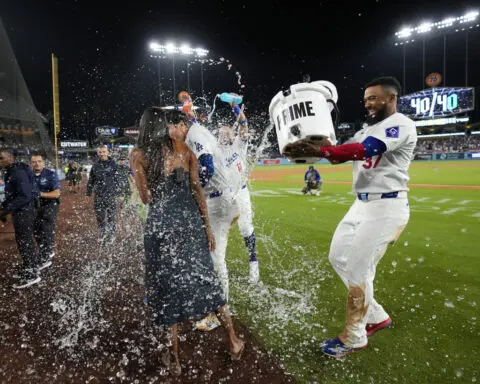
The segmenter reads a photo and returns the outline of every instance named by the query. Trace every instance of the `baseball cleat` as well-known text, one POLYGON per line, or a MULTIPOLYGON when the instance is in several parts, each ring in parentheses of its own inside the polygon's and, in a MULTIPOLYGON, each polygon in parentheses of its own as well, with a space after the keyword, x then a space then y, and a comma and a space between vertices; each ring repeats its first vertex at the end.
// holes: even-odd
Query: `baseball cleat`
POLYGON ((194 326, 195 331, 196 330, 203 331, 210 331, 220 326, 221 324, 216 315, 214 314, 210 314, 201 320, 196 322, 194 326))
POLYGON ((320 347, 323 353, 329 356, 337 358, 344 356, 355 351, 360 350, 366 348, 368 344, 360 347, 351 347, 347 346, 337 337, 333 339, 328 339, 324 341, 324 342, 320 347))
POLYGON ((258 261, 250 261, 249 263, 250 269, 249 276, 249 280, 248 280, 250 284, 254 284, 258 283, 259 279, 259 266, 258 261))
POLYGON ((366 327, 367 337, 371 336, 377 332, 383 329, 391 327, 392 323, 392 321, 390 317, 387 318, 387 319, 382 322, 374 324, 375 323, 367 323, 366 327))

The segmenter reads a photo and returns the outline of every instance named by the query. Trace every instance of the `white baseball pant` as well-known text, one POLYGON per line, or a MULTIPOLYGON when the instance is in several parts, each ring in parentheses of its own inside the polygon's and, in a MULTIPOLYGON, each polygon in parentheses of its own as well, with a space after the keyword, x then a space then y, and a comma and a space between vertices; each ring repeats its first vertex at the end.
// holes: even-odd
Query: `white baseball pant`
POLYGON ((406 192, 400 192, 398 198, 380 198, 380 194, 369 194, 369 201, 356 200, 338 226, 334 234, 330 248, 329 259, 332 265, 349 290, 347 301, 347 315, 346 326, 342 334, 345 344, 350 347, 360 347, 367 344, 366 323, 380 323, 389 317, 383 308, 374 298, 374 289, 373 284, 377 264, 385 253, 388 245, 398 239, 408 222, 410 211, 406 192))
POLYGON ((234 201, 224 194, 213 198, 207 197, 207 205, 209 218, 211 227, 215 240, 216 246, 215 251, 211 253, 215 271, 217 274, 224 290, 225 296, 228 302, 229 296, 229 286, 228 271, 226 263, 226 251, 228 240, 228 235, 231 224, 238 211, 234 202, 234 201))
POLYGON ((253 221, 253 215, 249 191, 247 187, 245 186, 238 192, 235 199, 235 203, 237 211, 240 215, 238 221, 239 231, 242 237, 249 237, 254 232, 253 221))
POLYGON ((239 230, 243 237, 250 236, 254 230, 252 221, 253 217, 249 192, 247 187, 243 188, 234 195, 227 190, 223 191, 222 195, 215 198, 207 197, 207 205, 211 228, 216 242, 216 249, 212 254, 212 258, 215 270, 219 277, 227 300, 229 299, 229 286, 228 269, 226 263, 226 252, 228 241, 228 236, 231 224, 237 214, 241 214, 238 220, 239 230))

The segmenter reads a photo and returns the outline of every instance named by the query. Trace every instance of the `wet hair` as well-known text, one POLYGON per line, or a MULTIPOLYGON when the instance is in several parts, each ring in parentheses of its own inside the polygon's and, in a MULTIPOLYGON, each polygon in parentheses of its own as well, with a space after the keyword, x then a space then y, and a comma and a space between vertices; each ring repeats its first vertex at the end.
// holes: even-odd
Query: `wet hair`
POLYGON ((43 161, 44 160, 45 160, 44 156, 40 153, 36 152, 34 152, 31 154, 31 158, 36 157, 41 157, 43 161))
POLYGON ((0 153, 9 155, 10 156, 14 159, 15 159, 15 153, 13 149, 8 147, 2 147, 4 148, 0 148, 0 153))
POLYGON ((168 150, 173 151, 173 142, 169 135, 168 121, 166 114, 162 109, 155 107, 150 107, 143 112, 140 122, 139 127, 138 148, 144 152, 145 158, 147 165, 146 175, 147 179, 147 184, 150 189, 153 189, 164 181, 165 177, 164 173, 165 155, 168 150))
POLYGON ((396 78, 392 77, 381 77, 374 79, 369 82, 365 85, 365 89, 371 87, 379 85, 386 91, 395 94, 396 96, 400 95, 401 91, 401 86, 399 82, 396 78))

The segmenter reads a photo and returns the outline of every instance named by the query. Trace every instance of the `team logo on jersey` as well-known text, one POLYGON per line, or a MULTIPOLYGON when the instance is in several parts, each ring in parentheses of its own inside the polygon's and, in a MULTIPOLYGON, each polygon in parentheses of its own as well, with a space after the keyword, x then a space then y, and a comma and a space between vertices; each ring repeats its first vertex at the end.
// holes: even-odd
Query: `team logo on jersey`
POLYGON ((234 153, 233 153, 231 157, 226 158, 226 166, 229 167, 231 166, 233 162, 239 158, 239 156, 237 152, 236 152, 234 153))
POLYGON ((385 130, 386 134, 386 137, 391 138, 399 138, 399 126, 395 126, 397 127, 392 127, 388 128, 385 130))
POLYGON ((201 152, 203 150, 203 146, 199 143, 197 142, 193 143, 195 144, 196 150, 197 152, 201 152))

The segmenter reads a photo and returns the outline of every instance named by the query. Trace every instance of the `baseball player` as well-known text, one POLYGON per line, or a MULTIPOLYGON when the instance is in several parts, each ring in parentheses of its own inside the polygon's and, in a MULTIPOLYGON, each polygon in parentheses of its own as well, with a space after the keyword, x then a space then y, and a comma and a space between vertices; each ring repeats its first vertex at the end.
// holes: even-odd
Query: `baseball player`
POLYGON ((238 212, 239 215, 238 222, 240 231, 243 237, 249 253, 250 269, 249 282, 256 283, 259 279, 259 271, 256 250, 256 240, 252 220, 252 212, 249 192, 246 183, 248 175, 247 169, 248 125, 244 112, 236 105, 231 105, 239 123, 238 135, 235 136, 233 127, 222 126, 219 131, 218 143, 209 146, 202 143, 206 140, 203 136, 198 137, 196 127, 192 126, 187 136, 187 145, 193 149, 199 159, 200 165, 199 170, 202 183, 204 185, 210 219, 217 246, 212 256, 217 270, 223 283, 226 294, 228 299, 228 275, 225 258, 229 230, 238 212))
POLYGON ((397 80, 391 77, 383 77, 372 80, 365 86, 364 105, 368 112, 366 127, 356 133, 353 138, 343 145, 335 146, 324 146, 306 141, 287 145, 284 151, 285 155, 293 158, 308 155, 328 158, 333 164, 353 160, 353 191, 356 195, 355 201, 336 229, 330 246, 329 259, 348 289, 346 327, 338 337, 326 340, 320 347, 325 354, 335 357, 339 357, 357 350, 367 347, 367 337, 378 331, 391 326, 392 320, 384 309, 374 298, 373 284, 376 267, 386 250, 388 245, 396 241, 408 223, 409 217, 409 204, 407 198, 409 176, 408 171, 417 139, 416 127, 413 121, 397 111, 397 105, 400 86, 397 80))
POLYGON ((320 175, 319 171, 315 169, 312 164, 307 171, 304 176, 305 185, 303 189, 302 188, 302 193, 304 194, 311 193, 309 194, 315 193, 316 197, 320 195, 321 189, 323 182, 320 175))
MULTIPOLYGON (((246 183, 248 175, 247 164, 248 130, 247 120, 242 110, 236 105, 232 103, 233 111, 237 119, 239 127, 237 136, 235 136, 233 127, 224 126, 220 128, 218 143, 213 137, 209 131, 201 127, 198 123, 191 126, 186 139, 186 143, 196 155, 199 161, 199 175, 207 197, 207 206, 213 233, 216 241, 216 248, 212 255, 214 266, 222 284, 228 301, 229 288, 228 271, 225 259, 229 230, 233 223, 238 219, 239 228, 248 250, 250 270, 249 283, 257 283, 259 279, 259 270, 256 249, 256 239, 252 222, 252 212, 249 192, 246 183)), ((213 329, 220 324, 214 316, 209 316, 196 324, 196 329, 207 330, 213 329)))
MULTIPOLYGON (((244 113, 237 105, 232 104, 233 110, 239 125, 238 133, 235 137, 234 128, 229 126, 221 126, 219 133, 219 144, 224 157, 226 166, 229 166, 238 171, 233 173, 236 179, 230 179, 230 185, 234 184, 234 188, 239 188, 235 196, 231 211, 236 211, 239 216, 237 219, 239 228, 240 233, 244 239, 245 244, 249 254, 249 263, 250 269, 249 278, 249 282, 253 284, 257 283, 259 279, 259 267, 256 249, 256 239, 252 220, 253 214, 251 204, 250 194, 246 184, 248 177, 247 150, 248 148, 248 122, 244 113), (234 164, 230 164, 233 160, 234 164)), ((212 200, 211 205, 214 205, 212 200)))

